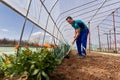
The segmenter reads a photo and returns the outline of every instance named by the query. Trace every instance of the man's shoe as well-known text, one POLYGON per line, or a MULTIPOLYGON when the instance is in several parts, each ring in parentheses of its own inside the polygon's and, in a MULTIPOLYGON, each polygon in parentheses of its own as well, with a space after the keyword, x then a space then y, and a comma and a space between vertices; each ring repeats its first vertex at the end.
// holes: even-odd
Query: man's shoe
POLYGON ((79 58, 86 58, 86 55, 81 55, 83 54, 79 55, 79 58))

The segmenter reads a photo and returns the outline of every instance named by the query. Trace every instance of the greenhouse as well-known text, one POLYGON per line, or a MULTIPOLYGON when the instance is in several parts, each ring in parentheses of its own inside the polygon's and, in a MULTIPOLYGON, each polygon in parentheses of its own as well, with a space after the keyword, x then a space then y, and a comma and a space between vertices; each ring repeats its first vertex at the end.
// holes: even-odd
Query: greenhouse
POLYGON ((119 31, 120 25, 120 0, 0 0, 0 80, 120 80, 120 67, 119 69, 120 63, 120 29, 119 31), (82 31, 82 26, 87 28, 88 32, 85 36, 85 28, 82 31), (80 21, 80 25, 78 24, 80 21), (81 36, 84 35, 84 37, 81 36))

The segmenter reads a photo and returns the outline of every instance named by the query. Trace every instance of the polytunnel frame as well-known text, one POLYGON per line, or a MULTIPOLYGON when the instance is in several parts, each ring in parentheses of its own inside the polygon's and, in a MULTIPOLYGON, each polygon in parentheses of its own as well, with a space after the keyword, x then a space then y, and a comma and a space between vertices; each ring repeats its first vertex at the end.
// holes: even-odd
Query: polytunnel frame
MULTIPOLYGON (((77 7, 73 8, 61 13, 60 14, 58 17, 56 21, 54 21, 54 19, 53 20, 54 22, 55 22, 54 27, 58 25, 56 24, 58 22, 59 19, 62 15, 83 5, 81 5, 77 7)), ((91 21, 93 17, 95 16, 99 9, 104 8, 102 7, 103 5, 99 8, 98 9, 94 15, 92 15, 93 17, 90 19, 90 21, 88 21, 88 26, 90 31, 90 23, 93 23, 91 21)), ((54 30, 53 30, 53 34, 50 33, 46 31, 48 31, 42 28, 41 29, 45 31, 45 34, 46 32, 49 33, 51 36, 55 38, 58 39, 58 34, 57 34, 57 37, 56 37, 53 35, 54 34, 54 30)), ((90 49, 90 45, 92 45, 90 44, 90 35, 89 35, 89 49, 90 49)), ((88 3, 82 4, 85 5, 85 4, 88 4, 91 3, 97 0, 95 0, 88 3)), ((60 31, 60 28, 62 25, 59 26, 59 27, 57 27, 58 28, 58 31, 57 32, 60 31)), ((50 14, 50 12, 47 9, 46 7, 47 12, 48 12, 48 14, 50 14)), ((41 5, 45 7, 45 6, 43 2, 41 2, 43 5, 41 5)), ((6 5, 10 7, 10 5, 6 5)), ((62 35, 63 38, 65 37, 62 35)), ((37 26, 40 26, 36 24, 37 26)), ((5 4, 3 1, 0 1, 3 2, 5 4)), ((113 11, 114 9, 112 9, 113 11)), ((42 0, 39 0, 42 1, 42 0)), ((120 1, 117 1, 120 2, 120 1)), ((52 17, 51 15, 49 17, 51 16, 52 17)), ((79 16, 79 15, 76 15, 79 16)), ((98 25, 98 26, 100 26, 98 25)), ((106 1, 106 0, 105 0, 106 1)), ((103 4, 104 4, 104 3, 103 4)), ((109 6, 109 5, 108 5, 109 6)), ((115 8, 116 9, 116 8, 115 8)), ((108 15, 109 16, 109 15, 108 15)), ((61 20, 62 20, 62 19, 61 20)), ((60 22, 60 21, 59 21, 60 22)), ((47 25, 47 24, 46 24, 47 25)))
MULTIPOLYGON (((108 16, 97 25, 98 26, 96 26, 98 30, 98 34, 99 46, 100 52, 101 50, 101 43, 100 32, 99 27, 101 26, 99 26, 103 21, 104 23, 104 20, 107 20, 105 19, 111 15, 112 15, 112 17, 113 21, 112 19, 113 25, 112 24, 113 28, 114 34, 113 32, 114 36, 114 52, 117 53, 117 48, 116 35, 116 28, 115 21, 115 17, 114 13, 119 9, 120 9, 120 7, 119 7, 117 8, 111 13, 107 15, 108 16)), ((105 33, 103 34, 107 35, 107 39, 108 51, 108 53, 110 48, 111 50, 111 38, 110 41, 110 45, 109 43, 108 39, 109 41, 108 36, 109 35, 111 34, 111 28, 109 31, 110 33, 105 33)), ((111 36, 110 35, 110 37, 111 37, 111 36)))
MULTIPOLYGON (((105 2, 102 2, 102 5, 98 8, 96 12, 91 18, 88 22, 89 32, 89 52, 90 54, 91 46, 90 33, 90 22, 97 13, 102 7, 105 3, 107 0, 103 1, 105 2)), ((97 0, 93 0, 93 1, 86 3, 82 5, 80 5, 78 6, 63 12, 59 15, 56 22, 57 22, 62 15, 70 11, 83 6, 94 2, 97 0)), ((59 29, 60 29, 63 23, 62 21, 59 27, 59 29)), ((61 18, 59 22, 65 18, 64 16, 63 18, 61 18)), ((101 3, 100 2, 100 4, 101 4, 101 3)), ((58 35, 57 36, 58 38, 58 35)))
MULTIPOLYGON (((79 11, 84 10, 94 6, 93 7, 99 4, 103 3, 103 5, 101 6, 101 8, 107 7, 113 4, 119 3, 118 2, 120 2, 120 1, 108 5, 109 5, 103 6, 104 4, 103 2, 98 3, 89 7, 86 8, 84 8, 74 12, 75 12, 71 13, 69 15, 71 15, 71 14, 79 12, 79 11), (103 6, 103 7, 102 6, 103 6)), ((86 14, 85 13, 92 12, 96 10, 100 9, 99 7, 98 9, 94 9, 94 10, 88 11, 81 14, 74 16, 73 18, 86 14)), ((66 16, 60 19, 59 21, 58 24, 60 23, 60 25, 59 28, 61 28, 62 25, 64 21, 62 21, 64 18, 68 16, 66 16), (61 21, 62 21, 62 22, 61 21), (61 22, 61 23, 60 22, 61 22)), ((76 9, 76 8, 70 9, 71 10, 65 11, 65 13, 62 14, 64 14, 74 9, 76 9)), ((95 15, 89 16, 89 17, 86 17, 82 19, 87 19, 87 18, 93 17, 95 15)), ((80 6, 79 7, 81 7, 91 3, 87 3, 80 6)), ((100 14, 104 13, 104 12, 107 12, 107 11, 101 12, 101 13, 99 13, 100 14)), ((107 10, 110 11, 116 9, 116 8, 110 10, 107 10)), ((89 22, 92 21, 92 18, 91 18, 91 20, 87 21, 89 22)), ((102 17, 104 17, 103 15, 102 17)), ((97 12, 95 13, 96 14, 97 12)), ((95 0, 96 1, 96 0, 95 0)), ((93 2, 94 2, 94 1, 93 2)), ((77 8, 78 8, 78 7, 77 8)), ((59 17, 60 18, 60 17, 59 17)))
MULTIPOLYGON (((40 17, 41 17, 42 5, 40 7, 39 17, 38 21, 39 22, 41 18, 40 17)), ((28 41, 28 43, 33 32, 34 27, 33 25, 31 32, 29 36, 28 41)), ((42 1, 45 2, 45 0, 42 1)), ((40 37, 39 40, 40 42, 40 37)))
MULTIPOLYGON (((55 38, 61 42, 63 41, 61 41, 56 37, 46 30, 39 25, 35 23, 29 19, 27 17, 27 21, 28 20, 34 24, 38 27, 40 28, 55 38)), ((12 9, 19 14, 24 17, 26 17, 20 13, 15 9, 10 6, 10 5, 5 3, 4 1, 0 1, 1 2, 12 9)))
MULTIPOLYGON (((27 20, 28 20, 38 27, 42 29, 44 32, 45 30, 43 41, 44 44, 44 40, 45 38, 46 32, 54 38, 60 42, 63 43, 63 41, 59 40, 58 37, 54 36, 55 35, 50 33, 50 32, 43 28, 39 25, 34 22, 28 18, 28 16, 30 8, 32 1, 33 0, 30 0, 28 7, 27 12, 25 16, 23 15, 18 11, 10 5, 5 2, 2 0, 0 2, 1 2, 16 12, 25 18, 24 21, 22 31, 20 37, 19 41, 20 40, 18 43, 17 55, 18 57, 18 52, 20 47, 22 46, 20 46, 22 39, 23 35, 26 24, 27 20)), ((56 27, 62 36, 63 40, 68 44, 63 35, 57 26, 56 23, 51 15, 51 13, 56 4, 57 4, 58 0, 57 0, 53 6, 52 7, 50 11, 50 13, 48 10, 42 1, 43 0, 38 0, 41 2, 42 6, 41 7, 43 6, 46 11, 48 14, 47 22, 45 27, 47 28, 49 17, 51 18, 54 24, 55 25, 54 28, 55 28, 56 25, 56 27)), ((68 54, 70 52, 71 48, 72 47, 70 47, 67 53, 68 54)), ((31 36, 32 30, 31 32, 29 38, 31 36)), ((54 29, 53 31, 54 34, 54 29)), ((46 0, 44 0, 44 1, 45 1, 46 0)), ((33 28, 32 29, 33 31, 33 28)))
MULTIPOLYGON (((120 7, 118 8, 111 13, 100 23, 99 23, 97 27, 98 27, 98 36, 99 40, 98 38, 99 42, 99 47, 101 52, 101 44, 100 33, 99 28, 100 26, 99 25, 103 22, 105 22, 103 21, 107 19, 106 18, 110 16, 111 15, 112 15, 112 19, 113 25, 110 25, 114 27, 113 28, 114 34, 113 32, 114 36, 114 50, 116 54, 117 52, 117 47, 116 34, 117 34, 116 31, 115 16, 114 12, 115 13, 119 8, 120 10, 120 7)), ((113 30, 109 29, 109 33, 104 33, 107 37, 108 51, 108 53, 110 49, 111 51, 111 31, 113 30), (110 45, 109 42, 108 35, 110 35, 110 45)), ((119 32, 118 34, 120 34, 119 32)))
MULTIPOLYGON (((107 0, 104 1, 104 2, 102 2, 103 4, 98 9, 96 9, 97 10, 96 13, 94 15, 90 16, 92 18, 88 21, 89 32, 90 32, 90 24, 94 16, 96 16, 98 11, 99 11, 100 9, 104 7, 110 6, 114 4, 117 4, 118 2, 120 2, 120 1, 118 1, 105 6, 103 6, 107 2, 107 0)), ((64 14, 72 10, 74 10, 74 9, 78 8, 84 5, 90 4, 89 3, 85 3, 85 4, 73 8, 66 11, 65 12, 63 12, 58 17, 56 22, 58 22, 57 24, 59 24, 61 20, 62 21, 66 16, 60 19, 60 18, 64 14)), ((90 49, 91 49, 91 40, 90 40, 90 33, 89 33, 89 53, 90 53, 90 49)), ((105 12, 107 12, 112 10, 115 10, 115 11, 120 8, 114 8, 114 9, 110 9, 110 10, 108 10, 101 13, 100 13, 101 14, 105 12), (116 9, 116 10, 115 9, 116 9)), ((116 47, 116 37, 114 37, 115 38, 115 51, 117 50, 117 47, 116 47)), ((61 22, 60 26, 59 26, 59 29, 60 29, 63 23, 63 22, 61 22)), ((115 29, 114 29, 114 36, 116 36, 115 29)), ((113 21, 114 27, 115 28, 115 24, 114 25, 115 21, 113 21)), ((101 45, 100 45, 100 41, 99 41, 99 48, 101 45)), ((90 3, 94 2, 94 1, 91 1, 90 3)), ((79 15, 73 17, 81 16, 79 15)), ((97 4, 101 4, 101 2, 97 4)), ((109 16, 109 14, 105 16, 109 16)), ((100 23, 103 21, 100 20, 101 22, 100 23)), ((101 18, 101 17, 98 17, 101 18)), ((102 16, 102 17, 104 17, 102 16)), ((113 18, 113 19, 115 19, 113 18)), ((95 21, 95 22, 97 22, 95 21)), ((67 26, 65 25, 65 26, 67 26)), ((98 34, 99 35, 99 33, 98 34)), ((96 1, 96 0, 95 0, 96 1)), ((91 6, 92 7, 92 6, 91 6)), ((80 11, 80 10, 79 10, 80 11)), ((77 11, 76 11, 77 12, 77 11)), ((72 13, 71 13, 72 14, 72 13)), ((68 24, 67 24, 68 25, 68 24)), ((63 27, 64 28, 64 27, 63 27)), ((99 38, 100 39, 100 38, 99 38)))
MULTIPOLYGON (((58 30, 61 34, 65 42, 68 44, 63 35, 57 26, 57 25, 52 16, 51 15, 52 10, 57 3, 59 1, 57 0, 51 9, 50 12, 48 10, 45 5, 42 1, 43 0, 40 0, 41 3, 48 14, 49 16, 47 20, 48 21, 50 16, 50 18, 51 18, 54 24, 58 30)), ((47 21, 46 28, 48 23, 47 21)), ((53 31, 54 31, 54 30, 53 29, 53 31)), ((57 36, 57 38, 58 38, 58 37, 57 36)))
MULTIPOLYGON (((59 14, 59 15, 56 20, 57 25, 58 24, 59 24, 60 20, 59 20, 61 16, 67 13, 68 12, 78 8, 91 3, 95 2, 97 0, 93 0, 93 1, 86 3, 82 5, 80 5, 71 9, 65 11, 59 14), (57 23, 57 22, 58 22, 58 23, 57 23)), ((58 27, 60 30, 61 25, 58 27)), ((63 24, 63 23, 64 22, 60 23, 63 24)), ((58 30, 57 33, 58 34, 58 30)), ((58 37, 58 35, 56 36, 58 37)), ((54 24, 54 26, 55 26, 55 25, 54 24)))

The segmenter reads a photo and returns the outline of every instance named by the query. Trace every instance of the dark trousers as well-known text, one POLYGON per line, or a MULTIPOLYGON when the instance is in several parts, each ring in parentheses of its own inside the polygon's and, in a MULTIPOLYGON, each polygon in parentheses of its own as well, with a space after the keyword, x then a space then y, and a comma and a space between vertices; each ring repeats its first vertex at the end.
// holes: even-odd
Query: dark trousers
POLYGON ((86 55, 86 51, 87 43, 87 38, 89 31, 88 29, 83 29, 85 30, 80 31, 80 34, 76 41, 77 48, 79 56, 80 55, 86 55))

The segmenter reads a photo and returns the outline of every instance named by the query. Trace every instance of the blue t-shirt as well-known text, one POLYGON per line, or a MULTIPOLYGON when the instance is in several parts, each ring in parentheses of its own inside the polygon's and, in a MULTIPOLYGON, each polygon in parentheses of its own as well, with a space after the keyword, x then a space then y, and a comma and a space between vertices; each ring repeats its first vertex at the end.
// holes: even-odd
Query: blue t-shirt
POLYGON ((79 20, 74 20, 74 24, 73 22, 72 26, 75 30, 76 29, 80 28, 80 32, 81 31, 85 29, 87 29, 87 26, 83 21, 79 20))

